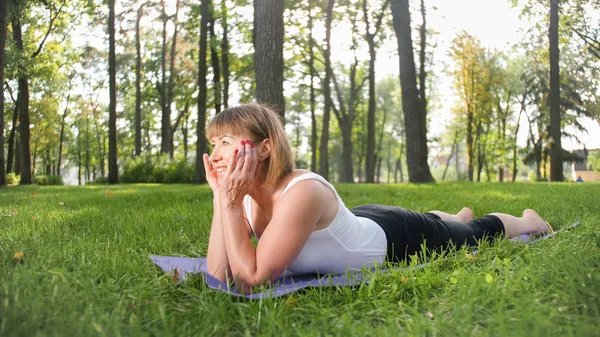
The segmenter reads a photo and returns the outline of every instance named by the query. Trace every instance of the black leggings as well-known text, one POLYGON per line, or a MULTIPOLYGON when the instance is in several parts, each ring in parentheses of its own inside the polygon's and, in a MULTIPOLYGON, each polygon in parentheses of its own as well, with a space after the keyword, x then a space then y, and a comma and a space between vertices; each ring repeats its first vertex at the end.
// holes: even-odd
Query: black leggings
POLYGON ((504 235, 504 226, 498 217, 489 215, 464 223, 442 220, 437 215, 430 213, 421 213, 397 207, 378 205, 361 205, 350 210, 355 216, 368 218, 379 224, 384 231, 388 242, 387 253, 387 261, 398 262, 404 260, 409 256, 422 251, 422 245, 426 246, 428 251, 437 251, 448 246, 453 245, 458 248, 464 245, 475 246, 480 240, 491 239, 504 235))

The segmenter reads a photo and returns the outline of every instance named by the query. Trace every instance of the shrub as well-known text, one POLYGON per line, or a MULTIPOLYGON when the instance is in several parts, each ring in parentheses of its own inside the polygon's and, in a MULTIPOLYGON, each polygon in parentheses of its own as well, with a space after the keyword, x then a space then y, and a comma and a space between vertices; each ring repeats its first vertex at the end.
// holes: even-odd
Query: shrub
POLYGON ((61 176, 57 175, 36 175, 34 178, 34 183, 38 185, 64 185, 63 181, 61 176))
POLYGON ((192 183, 194 178, 194 167, 185 160, 172 160, 167 156, 159 156, 143 155, 125 162, 121 176, 120 181, 126 183, 192 183))
POLYGON ((8 173, 6 176, 6 184, 9 186, 17 185, 19 183, 20 179, 20 175, 18 175, 14 173, 8 173))
POLYGON ((101 176, 99 177, 98 177, 92 181, 91 182, 87 182, 87 184, 94 184, 92 185, 99 184, 97 185, 107 184, 108 182, 108 178, 106 177, 101 176))

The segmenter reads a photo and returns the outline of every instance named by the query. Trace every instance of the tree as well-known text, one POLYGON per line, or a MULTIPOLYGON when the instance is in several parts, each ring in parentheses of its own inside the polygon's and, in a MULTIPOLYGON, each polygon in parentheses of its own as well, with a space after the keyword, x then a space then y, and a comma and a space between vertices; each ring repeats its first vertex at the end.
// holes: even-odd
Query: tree
POLYGON ((327 97, 331 97, 330 80, 331 82, 331 27, 333 16, 333 7, 336 0, 328 0, 326 12, 326 21, 325 28, 326 32, 325 37, 324 62, 325 60, 325 77, 322 86, 323 86, 324 106, 321 137, 320 147, 319 168, 319 174, 328 180, 329 176, 329 128, 331 108, 331 100, 327 97))
POLYGON ((116 64, 115 41, 115 0, 108 0, 109 11, 108 22, 109 44, 108 68, 109 78, 109 144, 108 173, 108 183, 114 184, 118 184, 119 180, 117 158, 117 130, 116 121, 117 117, 116 108, 116 94, 117 90, 116 79, 116 64))
POLYGON ((6 173, 4 145, 5 140, 4 133, 4 66, 5 60, 4 60, 7 31, 7 24, 6 20, 7 8, 7 1, 3 0, 0 3, 0 86, 3 86, 0 90, 0 187, 6 184, 6 173))
POLYGON ((559 8, 558 0, 550 0, 550 14, 549 37, 550 61, 550 94, 549 98, 550 104, 550 135, 552 139, 551 152, 551 181, 564 181, 563 168, 561 133, 560 82, 559 74, 560 70, 559 65, 559 36, 558 32, 559 8))
POLYGON ((198 72, 198 97, 197 106, 198 110, 197 127, 196 157, 195 170, 195 183, 199 184, 206 183, 206 174, 203 162, 203 154, 207 152, 207 142, 204 136, 204 131, 206 127, 206 117, 207 87, 206 78, 207 68, 206 64, 207 50, 207 41, 209 17, 210 13, 209 0, 201 0, 200 9, 201 21, 199 45, 198 72))
POLYGON ((412 42, 411 34, 410 15, 408 0, 391 0, 391 6, 393 19, 393 23, 398 45, 400 68, 400 79, 402 91, 402 105, 404 114, 406 137, 406 154, 409 177, 409 181, 414 183, 421 182, 433 182, 434 180, 431 174, 428 162, 427 128, 425 112, 421 108, 416 80, 416 74, 412 42))
POLYGON ((386 9, 389 3, 389 0, 385 0, 380 11, 375 20, 374 29, 371 31, 371 24, 367 7, 367 0, 363 0, 362 5, 365 24, 365 35, 369 50, 369 73, 368 77, 369 87, 368 118, 367 129, 368 127, 367 138, 366 174, 366 183, 374 183, 376 154, 375 149, 375 112, 376 108, 375 85, 375 70, 376 52, 375 39, 381 26, 383 17, 386 9))
POLYGON ((285 116, 285 101, 283 91, 283 74, 284 70, 283 53, 284 31, 283 15, 284 11, 284 1, 278 0, 254 0, 254 33, 253 37, 255 50, 254 59, 256 83, 256 98, 258 102, 265 103, 272 107, 284 120, 285 116))

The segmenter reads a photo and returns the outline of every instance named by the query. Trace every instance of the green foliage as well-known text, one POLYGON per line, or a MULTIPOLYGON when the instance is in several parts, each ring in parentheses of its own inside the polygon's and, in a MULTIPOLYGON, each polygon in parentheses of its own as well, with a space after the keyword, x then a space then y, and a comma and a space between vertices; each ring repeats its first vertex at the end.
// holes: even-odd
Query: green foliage
POLYGON ((194 167, 185 160, 172 160, 165 156, 159 156, 143 155, 125 162, 122 173, 120 177, 121 182, 126 183, 192 183, 194 178, 194 167))
POLYGON ((45 185, 64 185, 63 181, 61 176, 57 175, 36 175, 34 178, 34 182, 35 184, 44 186, 45 185))
POLYGON ((16 185, 19 183, 20 179, 20 175, 18 175, 14 173, 11 172, 6 175, 6 182, 8 186, 11 186, 16 185))
POLYGON ((518 216, 524 207, 533 207, 558 230, 580 219, 580 226, 562 232, 554 238, 530 245, 501 240, 480 246, 477 255, 466 255, 468 251, 448 252, 449 259, 432 258, 433 263, 419 269, 400 269, 385 273, 367 273, 370 283, 352 287, 309 288, 283 297, 258 301, 243 300, 208 288, 200 277, 189 277, 185 282, 177 283, 150 262, 148 255, 205 256, 212 215, 212 193, 208 186, 176 185, 149 186, 137 185, 110 186, 110 193, 98 186, 73 187, 35 186, 0 189, 0 317, 0 336, 245 336, 524 336, 597 336, 600 317, 600 236, 597 225, 600 221, 596 199, 589 196, 600 194, 600 184, 552 184, 439 183, 434 185, 338 185, 338 190, 348 207, 369 203, 399 205, 420 211, 434 209, 455 212, 468 205, 479 215, 500 210, 518 216), (13 258, 17 251, 24 254, 19 261, 13 258))
POLYGON ((600 172, 600 151, 592 151, 588 156, 588 169, 593 170, 597 172, 600 172))

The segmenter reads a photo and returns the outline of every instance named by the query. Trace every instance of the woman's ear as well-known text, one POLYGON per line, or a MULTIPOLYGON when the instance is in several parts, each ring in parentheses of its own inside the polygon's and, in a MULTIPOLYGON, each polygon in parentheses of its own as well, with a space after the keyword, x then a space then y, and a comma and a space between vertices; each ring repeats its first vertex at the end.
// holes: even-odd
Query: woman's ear
POLYGON ((270 156, 271 150, 271 144, 269 139, 266 139, 259 143, 258 152, 258 157, 260 161, 263 161, 270 156))

